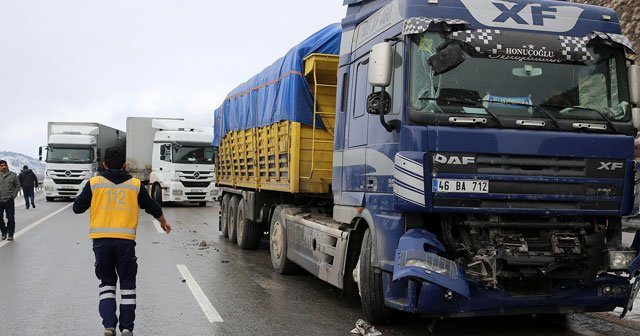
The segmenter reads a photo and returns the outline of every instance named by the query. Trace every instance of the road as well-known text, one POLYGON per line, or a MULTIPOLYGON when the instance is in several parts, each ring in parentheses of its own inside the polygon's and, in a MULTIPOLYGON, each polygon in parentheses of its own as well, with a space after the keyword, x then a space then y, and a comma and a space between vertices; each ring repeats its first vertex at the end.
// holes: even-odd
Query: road
MULTIPOLYGON (((161 233, 151 217, 142 213, 137 237, 139 262, 137 319, 135 331, 137 335, 347 335, 362 316, 358 301, 341 298, 339 290, 307 274, 281 276, 272 271, 267 243, 263 241, 261 248, 255 251, 242 251, 217 235, 217 205, 206 207, 176 206, 163 209, 175 230, 169 235, 161 233)), ((26 210, 21 202, 16 212, 17 230, 14 242, 0 242, 0 335, 100 335, 102 330, 97 310, 98 282, 93 273, 93 255, 88 237, 88 214, 73 215, 69 202, 44 202, 38 194, 35 209, 26 210)), ((441 320, 436 325, 436 334, 441 335, 603 335, 640 335, 637 316, 625 320, 629 325, 622 324, 613 314, 598 314, 572 314, 565 320, 554 318, 515 317, 441 320)), ((428 321, 406 316, 395 326, 378 326, 383 335, 427 335, 426 328, 428 321)))

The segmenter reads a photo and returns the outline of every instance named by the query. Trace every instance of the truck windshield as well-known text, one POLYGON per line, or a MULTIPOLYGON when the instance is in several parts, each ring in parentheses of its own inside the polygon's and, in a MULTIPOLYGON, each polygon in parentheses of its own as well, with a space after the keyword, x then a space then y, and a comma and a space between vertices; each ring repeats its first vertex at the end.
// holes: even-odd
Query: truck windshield
POLYGON ((210 146, 183 145, 179 144, 174 146, 173 161, 174 163, 197 164, 211 164, 213 156, 213 147, 209 145, 210 146))
POLYGON ((475 52, 471 46, 460 43, 466 60, 449 71, 436 75, 427 61, 439 48, 450 42, 437 33, 427 32, 422 34, 413 35, 411 41, 410 108, 413 120, 419 122, 429 122, 425 114, 485 115, 500 125, 505 118, 552 119, 550 124, 558 124, 557 120, 584 120, 610 124, 614 122, 630 122, 630 108, 626 78, 624 54, 621 50, 604 47, 597 47, 589 49, 595 60, 586 64, 557 63, 496 59, 475 52))
POLYGON ((94 157, 92 148, 70 148, 53 146, 49 146, 46 162, 49 163, 91 163, 94 161, 94 157))

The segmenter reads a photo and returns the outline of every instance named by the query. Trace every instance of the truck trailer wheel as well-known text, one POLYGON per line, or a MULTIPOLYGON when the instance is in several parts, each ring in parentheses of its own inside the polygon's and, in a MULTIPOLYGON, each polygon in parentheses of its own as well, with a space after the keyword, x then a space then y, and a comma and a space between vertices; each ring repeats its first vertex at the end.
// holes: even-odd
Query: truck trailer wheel
POLYGON ((219 226, 220 234, 224 237, 228 237, 228 227, 229 217, 228 210, 231 196, 228 194, 224 194, 224 195, 220 204, 220 214, 221 212, 219 226))
POLYGON ((384 297, 383 292, 381 271, 372 266, 371 261, 373 246, 373 239, 368 228, 364 234, 358 266, 359 289, 364 316, 369 323, 376 324, 388 324, 392 322, 392 313, 390 309, 384 305, 384 297))
POLYGON ((260 243, 261 233, 259 229, 259 225, 246 218, 246 206, 244 201, 240 201, 238 205, 236 219, 237 245, 242 249, 256 249, 260 243))
POLYGON ((239 196, 235 195, 231 197, 228 209, 228 236, 229 240, 233 243, 237 243, 237 210, 239 202, 239 196))
POLYGON ((287 258, 287 241, 286 226, 283 215, 283 207, 277 205, 272 216, 270 227, 270 255, 273 267, 276 272, 280 274, 290 274, 295 273, 299 267, 287 258))

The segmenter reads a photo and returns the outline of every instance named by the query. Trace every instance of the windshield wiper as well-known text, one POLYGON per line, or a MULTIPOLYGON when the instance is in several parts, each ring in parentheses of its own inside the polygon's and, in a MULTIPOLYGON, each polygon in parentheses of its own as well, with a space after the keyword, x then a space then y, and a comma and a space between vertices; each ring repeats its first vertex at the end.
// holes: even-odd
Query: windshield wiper
POLYGON ((613 130, 617 133, 619 133, 618 129, 617 128, 609 118, 603 113, 599 110, 593 108, 578 106, 565 107, 568 109, 573 109, 589 111, 594 112, 600 117, 601 117, 604 122, 613 130))
POLYGON ((543 108, 539 105, 535 105, 523 103, 511 102, 505 101, 487 100, 483 100, 483 102, 493 103, 497 103, 501 104, 510 105, 529 107, 531 107, 536 108, 544 113, 548 118, 552 120, 552 121, 556 127, 556 128, 560 129, 560 126, 556 118, 554 118, 550 112, 543 108))
POLYGON ((495 120, 500 127, 504 127, 498 116, 492 112, 483 105, 478 101, 473 100, 469 99, 445 98, 439 97, 438 98, 432 97, 419 97, 418 100, 428 100, 443 101, 449 103, 457 103, 461 105, 468 105, 474 107, 481 108, 489 115, 495 120))

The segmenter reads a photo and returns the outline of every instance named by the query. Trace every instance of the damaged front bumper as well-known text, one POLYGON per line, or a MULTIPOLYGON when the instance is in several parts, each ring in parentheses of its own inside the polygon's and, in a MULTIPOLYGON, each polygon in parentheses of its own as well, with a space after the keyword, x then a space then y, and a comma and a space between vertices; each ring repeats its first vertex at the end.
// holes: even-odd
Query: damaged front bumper
MULTIPOLYGON (((549 293, 534 295, 513 295, 499 288, 491 288, 473 279, 467 278, 464 269, 453 261, 439 256, 444 251, 444 247, 431 232, 421 229, 412 229, 401 237, 396 252, 393 273, 383 272, 383 284, 386 305, 395 309, 433 317, 456 316, 476 316, 522 314, 584 312, 611 311, 617 307, 623 307, 622 317, 632 308, 633 302, 640 289, 640 277, 638 271, 640 267, 640 256, 631 263, 628 276, 601 274, 590 285, 576 285, 575 281, 558 285, 549 293)), ((638 234, 633 246, 637 250, 640 243, 638 234)))

